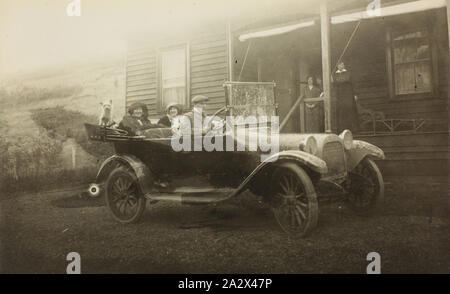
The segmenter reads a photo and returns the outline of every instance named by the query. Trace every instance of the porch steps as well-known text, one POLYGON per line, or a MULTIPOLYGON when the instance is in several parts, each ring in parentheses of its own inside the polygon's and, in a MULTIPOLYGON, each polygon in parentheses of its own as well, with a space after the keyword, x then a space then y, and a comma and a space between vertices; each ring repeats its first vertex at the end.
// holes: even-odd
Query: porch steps
POLYGON ((448 132, 430 132, 428 133, 399 133, 371 135, 355 135, 355 139, 367 141, 381 148, 385 153, 386 159, 377 162, 385 176, 440 176, 447 175, 449 163, 448 132))

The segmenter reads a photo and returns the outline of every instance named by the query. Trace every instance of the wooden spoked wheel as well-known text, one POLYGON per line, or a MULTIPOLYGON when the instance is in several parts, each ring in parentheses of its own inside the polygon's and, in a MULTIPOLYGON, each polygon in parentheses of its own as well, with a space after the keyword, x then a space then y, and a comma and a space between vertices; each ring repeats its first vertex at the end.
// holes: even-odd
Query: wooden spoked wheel
POLYGON ((107 206, 115 219, 122 223, 130 223, 137 222, 145 210, 146 200, 140 191, 136 175, 131 171, 124 167, 118 167, 112 171, 107 180, 106 185, 106 194, 105 192, 107 206))
POLYGON ((284 163, 275 170, 271 180, 271 194, 270 204, 275 217, 278 223, 283 230, 288 233, 303 236, 316 226, 318 217, 318 207, 317 198, 314 187, 308 174, 300 167, 294 163, 284 163))

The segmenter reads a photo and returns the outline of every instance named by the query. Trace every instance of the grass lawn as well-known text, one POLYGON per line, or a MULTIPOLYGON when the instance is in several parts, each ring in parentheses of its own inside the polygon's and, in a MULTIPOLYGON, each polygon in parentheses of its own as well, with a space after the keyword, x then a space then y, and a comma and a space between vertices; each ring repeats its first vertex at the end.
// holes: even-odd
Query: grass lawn
POLYGON ((443 184, 432 189, 425 184, 403 185, 396 183, 387 187, 385 208, 382 213, 369 217, 358 217, 339 203, 321 204, 318 227, 306 238, 288 236, 280 230, 270 212, 258 203, 252 195, 247 193, 231 203, 214 206, 187 206, 171 203, 159 203, 148 206, 142 222, 131 225, 121 225, 114 221, 105 207, 96 199, 73 201, 82 187, 21 196, 1 201, 1 236, 9 236, 2 240, 1 261, 1 273, 64 273, 67 264, 65 257, 71 251, 80 252, 82 272, 87 273, 365 273, 368 262, 366 258, 367 254, 374 251, 381 254, 381 273, 450 273, 450 254, 448 248, 450 239, 447 185, 443 184), (69 200, 75 205, 60 205, 69 200))

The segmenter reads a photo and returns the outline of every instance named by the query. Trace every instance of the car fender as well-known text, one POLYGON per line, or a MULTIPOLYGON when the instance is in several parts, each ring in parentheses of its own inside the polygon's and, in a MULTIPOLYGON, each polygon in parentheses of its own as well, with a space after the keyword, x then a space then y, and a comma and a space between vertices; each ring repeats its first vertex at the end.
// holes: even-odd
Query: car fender
POLYGON ((152 190, 153 176, 151 172, 148 168, 141 160, 136 157, 132 155, 126 155, 122 154, 120 155, 114 155, 105 160, 102 164, 97 174, 96 181, 98 185, 102 186, 108 177, 111 172, 116 168, 118 164, 124 165, 130 167, 134 172, 137 178, 140 189, 143 194, 149 193, 152 190))
POLYGON ((287 161, 291 160, 297 163, 301 166, 306 167, 317 173, 322 174, 326 174, 328 170, 325 161, 318 157, 309 153, 303 151, 295 150, 286 150, 288 151, 283 151, 272 155, 263 161, 256 169, 261 168, 268 164, 272 163, 276 163, 282 161, 287 161))
POLYGON ((358 140, 354 140, 353 145, 351 149, 346 151, 347 159, 347 169, 350 171, 354 169, 364 158, 368 156, 374 159, 385 159, 385 156, 383 150, 376 146, 367 142, 358 140))
POLYGON ((267 167, 275 165, 286 162, 293 162, 299 165, 300 167, 308 169, 316 173, 321 175, 326 174, 328 170, 325 161, 318 157, 308 153, 302 151, 292 150, 287 151, 283 151, 272 155, 266 159, 255 168, 246 178, 232 194, 230 197, 234 196, 245 190, 252 181, 254 179, 267 167))

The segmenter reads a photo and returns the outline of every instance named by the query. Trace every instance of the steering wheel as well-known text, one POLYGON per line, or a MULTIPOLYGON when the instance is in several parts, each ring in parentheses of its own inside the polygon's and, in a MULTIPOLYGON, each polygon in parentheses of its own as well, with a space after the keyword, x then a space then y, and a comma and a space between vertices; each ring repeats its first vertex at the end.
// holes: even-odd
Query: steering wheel
POLYGON ((228 110, 228 107, 227 106, 223 106, 223 107, 216 111, 212 116, 211 120, 220 113, 221 113, 228 110))
MULTIPOLYGON (((228 107, 226 105, 218 110, 212 115, 207 124, 208 125, 210 125, 215 118, 217 118, 217 115, 224 112, 228 111, 228 107)), ((210 129, 214 131, 218 131, 222 128, 223 133, 225 133, 226 129, 226 127, 227 123, 228 123, 226 119, 221 119, 221 123, 218 128, 212 128, 210 129)))

